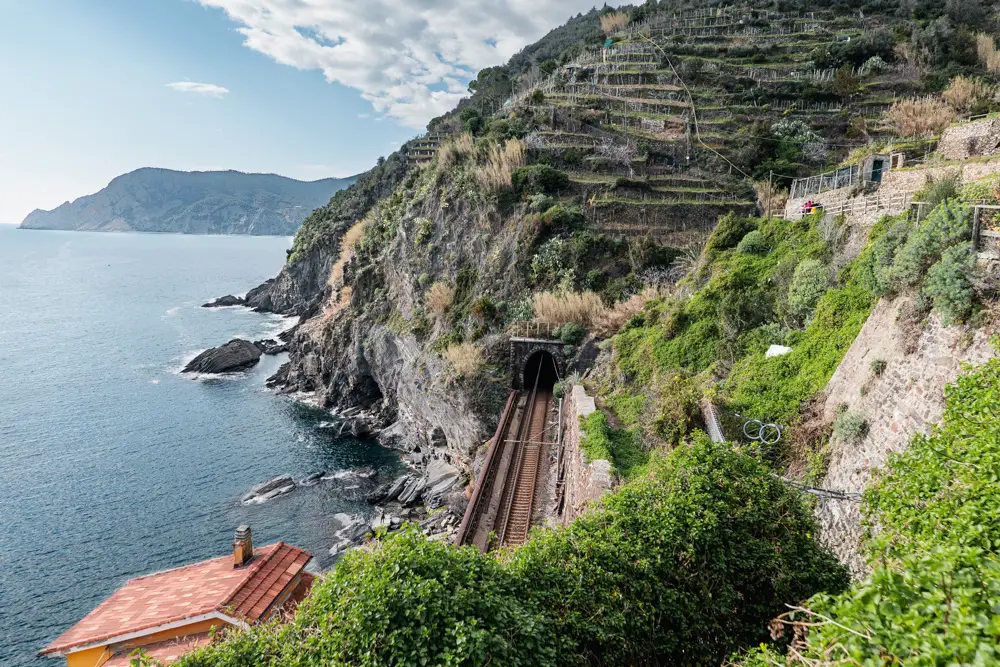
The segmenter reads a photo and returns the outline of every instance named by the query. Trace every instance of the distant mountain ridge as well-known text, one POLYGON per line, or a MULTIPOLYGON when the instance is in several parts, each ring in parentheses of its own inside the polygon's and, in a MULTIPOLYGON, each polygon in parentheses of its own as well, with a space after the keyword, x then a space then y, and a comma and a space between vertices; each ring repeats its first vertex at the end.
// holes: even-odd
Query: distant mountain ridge
POLYGON ((235 171, 187 172, 156 168, 142 168, 115 178, 99 192, 65 203, 50 211, 37 209, 28 215, 19 227, 26 229, 69 230, 77 231, 158 232, 199 234, 293 235, 311 211, 326 204, 335 193, 353 183, 356 177, 339 179, 331 178, 308 182, 271 174, 253 174, 235 171))

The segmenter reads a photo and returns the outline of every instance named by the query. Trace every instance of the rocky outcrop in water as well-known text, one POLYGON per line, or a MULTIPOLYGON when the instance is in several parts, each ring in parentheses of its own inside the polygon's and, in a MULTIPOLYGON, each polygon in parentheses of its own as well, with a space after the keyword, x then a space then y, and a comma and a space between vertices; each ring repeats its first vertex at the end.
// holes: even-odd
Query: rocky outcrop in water
POLYGON ((217 308, 224 307, 241 306, 245 305, 244 299, 233 295, 225 295, 202 305, 203 308, 217 308))
POLYGON ((289 475, 282 475, 257 485, 241 498, 241 503, 245 505, 255 504, 259 504, 280 496, 285 495, 294 491, 296 486, 293 478, 289 475))
POLYGON ((207 350, 196 357, 183 369, 184 373, 218 374, 242 371, 253 367, 258 363, 262 354, 262 349, 252 342, 241 339, 233 339, 224 345, 207 350))

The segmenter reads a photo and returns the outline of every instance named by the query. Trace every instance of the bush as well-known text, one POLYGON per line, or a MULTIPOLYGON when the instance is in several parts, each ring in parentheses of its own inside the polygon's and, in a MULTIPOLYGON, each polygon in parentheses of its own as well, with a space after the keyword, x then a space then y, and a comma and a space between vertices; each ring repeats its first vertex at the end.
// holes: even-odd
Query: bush
POLYGON ((545 101, 545 95, 543 91, 539 89, 535 89, 532 93, 530 97, 531 104, 543 104, 545 101))
POLYGON ((914 200, 925 202, 934 207, 949 199, 955 198, 959 194, 960 178, 958 172, 949 174, 937 179, 929 177, 923 189, 914 195, 914 200))
POLYGON ((1000 482, 995 472, 1000 468, 1000 449, 997 445, 1000 423, 996 407, 1000 402, 1000 359, 994 359, 960 377, 945 390, 946 403, 942 420, 928 435, 915 435, 905 453, 890 456, 888 464, 876 484, 866 493, 863 511, 869 526, 879 528, 868 548, 873 559, 898 558, 915 551, 931 551, 942 545, 960 545, 997 553, 1000 549, 1000 482))
POLYGON ((974 299, 972 280, 975 268, 975 258, 970 245, 963 244, 949 247, 944 251, 940 260, 929 268, 924 288, 924 294, 933 300, 934 309, 941 315, 943 323, 947 325, 967 318, 972 311, 974 299))
POLYGON ((550 196, 542 194, 531 195, 528 199, 529 207, 531 211, 540 213, 548 210, 555 204, 555 200, 550 196))
POLYGON ((894 567, 879 567, 868 578, 852 587, 848 593, 835 597, 820 595, 809 602, 807 610, 786 614, 781 620, 805 638, 787 659, 769 648, 758 649, 738 663, 745 667, 836 665, 902 665, 917 667, 935 667, 939 665, 991 665, 1000 662, 996 638, 997 629, 995 605, 1000 587, 1000 561, 993 555, 974 549, 952 547, 908 556, 894 567), (830 656, 845 656, 844 660, 831 661, 830 656))
POLYGON ((735 247, 740 240, 749 232, 756 229, 756 224, 752 219, 733 213, 729 213, 721 218, 706 242, 705 249, 707 253, 716 254, 720 251, 735 247))
POLYGON ((971 239, 971 225, 967 208, 960 201, 948 200, 938 206, 909 234, 905 243, 895 255, 892 270, 892 280, 895 285, 903 287, 916 287, 923 279, 928 268, 939 259, 946 248, 971 239))
POLYGON ((994 359, 960 377, 945 390, 946 404, 942 420, 928 435, 916 434, 906 452, 891 455, 888 465, 865 495, 862 510, 869 531, 867 549, 874 572, 840 596, 819 595, 809 602, 807 611, 786 615, 785 624, 796 625, 796 650, 786 659, 770 648, 755 651, 740 662, 745 666, 830 664, 830 656, 850 656, 849 664, 918 666, 998 664, 996 603, 1000 592, 1000 512, 1000 479, 995 472, 1000 466, 1000 418, 995 407, 1000 401, 1000 360, 994 359))
POLYGON ((893 104, 887 113, 886 120, 889 125, 900 137, 918 137, 940 133, 955 120, 955 111, 943 101, 933 97, 929 97, 899 100, 893 104))
POLYGON ((847 580, 843 568, 810 537, 817 531, 813 518, 797 497, 764 464, 701 437, 689 446, 680 447, 665 458, 652 461, 650 474, 636 479, 565 530, 542 533, 514 555, 510 566, 524 583, 524 591, 555 619, 557 634, 565 643, 559 660, 566 665, 717 664, 736 647, 757 644, 768 636, 765 623, 790 600, 798 600, 810 591, 843 589, 847 580))
POLYGON ((425 297, 425 301, 428 308, 431 312, 438 316, 442 315, 452 303, 455 295, 455 289, 451 286, 443 282, 435 282, 428 291, 425 297))
POLYGON ((569 178, 567 174, 547 165, 537 164, 515 168, 511 174, 511 183, 515 190, 522 195, 553 194, 565 189, 569 184, 569 178))
POLYGON ((472 377, 479 372, 483 365, 482 353, 474 344, 466 342, 449 345, 441 354, 446 361, 457 377, 464 378, 472 377))
POLYGON ((871 371, 874 376, 879 377, 884 373, 887 367, 887 362, 882 359, 876 359, 872 361, 870 367, 871 371))
POLYGON ((576 322, 569 322, 560 327, 557 331, 557 335, 560 341, 568 345, 579 345, 584 339, 586 335, 586 328, 582 325, 576 322))
POLYGON ((858 443, 867 435, 869 428, 869 424, 863 415, 854 412, 844 411, 839 414, 834 422, 833 429, 833 433, 836 438, 847 443, 858 443))
POLYGON ((577 206, 569 206, 562 204, 555 204, 546 210, 540 219, 552 233, 571 231, 583 226, 586 219, 582 210, 577 206))
POLYGON ((805 320, 812 312, 819 300, 826 292, 829 286, 828 268, 821 262, 813 259, 806 259, 799 263, 795 270, 789 289, 788 299, 789 307, 793 315, 801 320, 805 320))
POLYGON ((818 529, 809 509, 766 466, 703 437, 652 464, 650 474, 628 484, 567 528, 537 532, 529 543, 498 558, 422 537, 414 527, 344 556, 330 575, 319 578, 291 624, 278 632, 271 626, 229 632, 225 638, 182 658, 177 667, 330 667, 400 665, 477 665, 546 666, 650 664, 717 664, 732 651, 758 643, 768 636, 767 622, 785 606, 820 591, 839 592, 848 582, 842 566, 811 537, 818 529))
POLYGON ((737 251, 742 253, 760 255, 767 254, 769 247, 764 235, 759 230, 754 230, 747 233, 742 239, 737 246, 737 251))

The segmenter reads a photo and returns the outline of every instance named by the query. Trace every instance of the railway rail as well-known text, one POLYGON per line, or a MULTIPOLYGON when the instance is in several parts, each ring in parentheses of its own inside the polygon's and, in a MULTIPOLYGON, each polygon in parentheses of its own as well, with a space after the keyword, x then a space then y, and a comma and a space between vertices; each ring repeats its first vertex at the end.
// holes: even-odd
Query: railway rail
POLYGON ((512 392, 484 464, 456 539, 458 545, 474 545, 484 552, 502 546, 520 545, 526 542, 539 495, 538 488, 548 460, 548 450, 552 442, 548 428, 549 416, 553 403, 552 388, 538 384, 544 372, 539 368, 531 388, 521 392, 512 392))

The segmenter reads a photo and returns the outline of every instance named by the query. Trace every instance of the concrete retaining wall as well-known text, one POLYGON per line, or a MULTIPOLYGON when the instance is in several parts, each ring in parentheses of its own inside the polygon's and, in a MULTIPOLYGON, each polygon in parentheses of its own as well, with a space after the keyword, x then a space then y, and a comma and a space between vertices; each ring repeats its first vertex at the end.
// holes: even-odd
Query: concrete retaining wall
POLYGON ((567 525, 584 512, 611 489, 612 483, 611 463, 606 460, 599 460, 588 463, 580 446, 581 435, 580 420, 592 413, 597 409, 593 398, 587 395, 583 387, 575 384, 564 400, 564 451, 565 481, 562 523, 567 525))

